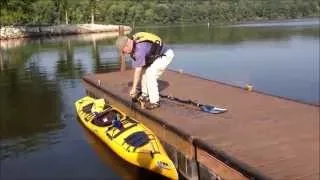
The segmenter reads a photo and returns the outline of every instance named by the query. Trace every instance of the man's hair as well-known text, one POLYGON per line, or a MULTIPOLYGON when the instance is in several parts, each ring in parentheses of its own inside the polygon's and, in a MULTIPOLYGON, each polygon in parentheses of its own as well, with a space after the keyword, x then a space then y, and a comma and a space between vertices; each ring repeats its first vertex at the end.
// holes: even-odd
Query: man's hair
POLYGON ((122 49, 126 44, 127 43, 129 38, 126 36, 119 36, 117 39, 115 44, 118 49, 122 49))

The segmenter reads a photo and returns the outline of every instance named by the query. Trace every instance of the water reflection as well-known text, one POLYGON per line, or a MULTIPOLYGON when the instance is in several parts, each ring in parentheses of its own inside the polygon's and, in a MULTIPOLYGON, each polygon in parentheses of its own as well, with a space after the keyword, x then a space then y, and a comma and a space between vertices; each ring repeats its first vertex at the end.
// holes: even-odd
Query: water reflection
POLYGON ((156 174, 138 167, 132 165, 126 162, 118 156, 112 152, 112 150, 107 147, 104 143, 98 139, 90 132, 86 129, 83 129, 86 138, 88 143, 89 143, 94 150, 102 161, 107 165, 105 166, 110 166, 113 171, 120 175, 121 175, 122 179, 138 180, 143 179, 147 180, 152 179, 154 180, 159 179, 165 179, 159 175, 156 174))
POLYGON ((80 63, 75 63, 74 54, 74 48, 70 40, 66 40, 66 42, 62 44, 59 48, 59 53, 58 51, 59 57, 56 63, 56 70, 55 74, 59 77, 65 78, 68 79, 81 78, 81 77, 84 73, 83 69, 83 65, 80 63))
MULTIPOLYGON (((100 43, 104 46, 109 46, 113 41, 105 38, 114 38, 117 34, 100 34, 95 36, 91 35, 78 37, 72 36, 66 38, 56 37, 47 39, 39 38, 40 39, 19 40, 22 42, 17 44, 18 40, 7 41, 6 43, 2 43, 1 56, 0 88, 1 110, 0 116, 1 122, 1 159, 8 157, 12 154, 32 152, 27 149, 35 149, 44 144, 53 144, 59 142, 56 134, 65 127, 65 123, 61 121, 62 104, 64 100, 62 95, 67 87, 73 86, 74 81, 67 80, 79 79, 87 72, 104 72, 118 69, 119 65, 116 52, 112 57, 107 57, 105 62, 101 57, 99 48, 100 43), (87 42, 92 42, 91 46, 92 52, 92 57, 86 58, 76 59, 76 49, 83 48, 88 48, 87 42), (53 132, 53 136, 47 137, 47 135, 53 132)), ((113 52, 113 48, 109 48, 109 52, 113 52)))
POLYGON ((57 139, 53 136, 50 138, 38 134, 53 132, 58 130, 64 127, 64 124, 60 122, 59 114, 61 110, 59 99, 59 90, 57 90, 55 84, 45 79, 44 72, 42 72, 36 64, 31 64, 25 69, 17 64, 15 64, 16 68, 12 68, 0 73, 1 87, 0 89, 1 109, 0 117, 1 121, 1 155, 0 159, 9 155, 9 154, 21 152, 29 152, 30 149, 37 149, 38 144, 49 144, 56 143, 57 139), (9 139, 18 139, 14 142, 10 141, 3 141, 9 139))

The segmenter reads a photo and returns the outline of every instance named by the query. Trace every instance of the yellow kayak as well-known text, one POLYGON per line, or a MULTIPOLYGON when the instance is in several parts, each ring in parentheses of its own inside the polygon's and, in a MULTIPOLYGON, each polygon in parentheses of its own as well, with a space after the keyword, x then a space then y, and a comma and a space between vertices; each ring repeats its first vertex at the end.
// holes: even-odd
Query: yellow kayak
POLYGON ((75 102, 76 111, 81 121, 87 129, 88 129, 106 144, 114 152, 126 161, 140 167, 154 172, 164 176, 170 179, 178 179, 178 173, 173 163, 168 156, 157 137, 145 126, 134 119, 127 116, 117 108, 109 105, 105 103, 104 99, 95 99, 87 96, 75 102))

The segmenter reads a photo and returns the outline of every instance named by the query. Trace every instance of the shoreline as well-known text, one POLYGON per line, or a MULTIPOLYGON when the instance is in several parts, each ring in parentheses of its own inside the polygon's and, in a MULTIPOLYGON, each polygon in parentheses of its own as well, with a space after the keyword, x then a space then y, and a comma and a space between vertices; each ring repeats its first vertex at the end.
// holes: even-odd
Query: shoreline
POLYGON ((249 26, 253 25, 258 24, 280 23, 289 23, 309 21, 316 21, 320 19, 320 17, 304 17, 306 18, 290 19, 276 19, 270 20, 266 19, 231 22, 213 23, 189 24, 185 24, 181 23, 172 25, 173 24, 161 25, 139 25, 131 27, 124 25, 114 25, 92 24, 66 24, 50 26, 13 26, 0 26, 0 40, 6 40, 39 37, 63 36, 74 35, 89 34, 107 32, 119 32, 120 26, 123 27, 125 32, 131 32, 138 28, 151 28, 172 27, 176 27, 185 26, 183 27, 205 25, 209 27, 232 27, 249 26))
POLYGON ((89 34, 94 33, 111 32, 119 32, 121 27, 125 33, 127 31, 132 31, 132 28, 128 26, 120 25, 113 25, 91 24, 62 24, 64 25, 44 26, 1 26, 0 29, 0 40, 19 39, 23 38, 27 38, 53 36, 63 36, 70 35, 89 34))
MULTIPOLYGON (((320 17, 316 17, 318 16, 314 17, 307 17, 295 19, 263 19, 249 20, 243 21, 229 22, 209 23, 210 28, 211 27, 222 27, 239 26, 244 25, 259 24, 278 23, 289 23, 293 22, 310 21, 319 21, 320 17)), ((174 24, 160 25, 137 25, 133 27, 133 29, 140 28, 152 28, 171 27, 175 27, 182 26, 186 27, 191 26, 199 26, 199 25, 203 26, 207 26, 208 24, 208 23, 203 22, 205 23, 196 23, 198 24, 187 23, 183 24, 183 23, 174 24)))
MULTIPOLYGON (((119 34, 119 32, 118 31, 114 31, 112 32, 102 32, 94 33, 63 35, 47 36, 27 37, 22 38, 6 39, 1 40, 0 47, 0 51, 2 50, 6 50, 23 46, 27 43, 31 41, 34 42, 53 42, 74 41, 89 43, 91 42, 95 43, 101 40, 108 39, 116 38, 119 34)), ((125 30, 124 34, 128 34, 130 32, 125 30)))

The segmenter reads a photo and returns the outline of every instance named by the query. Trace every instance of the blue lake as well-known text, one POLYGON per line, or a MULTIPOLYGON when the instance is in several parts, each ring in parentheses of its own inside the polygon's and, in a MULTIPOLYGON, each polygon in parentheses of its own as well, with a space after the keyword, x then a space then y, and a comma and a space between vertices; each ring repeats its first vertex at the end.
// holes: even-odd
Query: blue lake
MULTIPOLYGON (((25 179, 46 178, 78 178, 147 179, 154 178, 153 175, 125 163, 82 127, 76 117, 73 102, 86 94, 81 82, 81 77, 87 73, 101 73, 119 70, 118 53, 113 45, 116 34, 97 34, 92 35, 43 38, 5 41, 1 41, 0 82, 0 104, 1 110, 0 117, 1 151, 0 155, 1 165, 1 179, 20 178, 25 179)), ((317 20, 305 20, 298 22, 281 22, 265 24, 251 24, 222 27, 192 26, 146 28, 138 28, 134 31, 149 31, 159 34, 175 52, 175 57, 169 69, 180 70, 214 80, 220 81, 242 87, 246 84, 252 84, 255 90, 307 103, 319 104, 319 24, 317 20)), ((127 64, 130 68, 131 61, 128 56, 127 64)))

